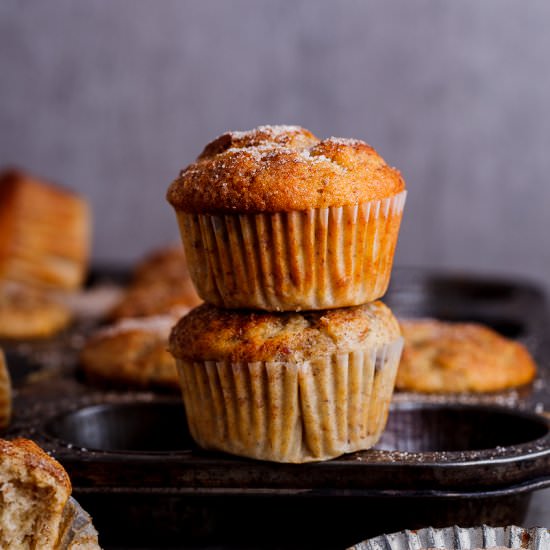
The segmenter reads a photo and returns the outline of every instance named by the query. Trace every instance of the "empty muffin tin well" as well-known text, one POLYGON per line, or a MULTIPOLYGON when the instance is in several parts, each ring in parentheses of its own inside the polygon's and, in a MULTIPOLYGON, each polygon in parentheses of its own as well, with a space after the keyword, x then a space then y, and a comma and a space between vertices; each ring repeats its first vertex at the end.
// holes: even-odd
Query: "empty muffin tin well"
POLYGON ((499 407, 474 405, 420 405, 402 404, 389 415, 388 423, 377 448, 381 449, 420 453, 426 453, 442 451, 449 452, 464 452, 496 449, 524 444, 545 437, 549 431, 547 421, 542 417, 499 407))
POLYGON ((92 450, 111 451, 154 452, 179 451, 191 448, 194 444, 188 432, 183 404, 178 402, 143 402, 133 403, 102 404, 85 407, 81 409, 60 414, 47 423, 45 427, 46 433, 71 446, 92 450))

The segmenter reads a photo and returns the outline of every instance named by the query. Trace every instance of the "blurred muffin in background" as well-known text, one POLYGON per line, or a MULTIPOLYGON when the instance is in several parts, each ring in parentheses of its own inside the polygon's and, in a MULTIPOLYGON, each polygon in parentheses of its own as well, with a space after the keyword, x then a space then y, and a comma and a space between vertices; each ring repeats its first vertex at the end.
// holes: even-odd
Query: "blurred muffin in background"
POLYGON ((0 282, 0 338, 7 339, 24 339, 47 338, 56 334, 68 326, 72 319, 71 309, 53 294, 42 291, 30 286, 13 283, 0 282))
POLYGON ((521 343, 505 338, 487 326, 474 323, 454 323, 433 319, 407 319, 400 322, 405 343, 396 380, 396 389, 427 393, 496 392, 524 385, 532 381, 536 375, 537 368, 534 360, 528 351, 521 343))
POLYGON ((145 317, 155 315, 169 314, 172 310, 184 307, 190 308, 199 305, 201 301, 193 285, 189 272, 185 255, 181 245, 163 247, 151 252, 136 265, 133 271, 131 281, 121 298, 110 311, 107 317, 112 321, 125 318, 145 317))
POLYGON ((5 430, 10 424, 12 412, 12 389, 11 380, 3 351, 0 347, 0 430, 5 430))
POLYGON ((167 350, 170 331, 179 319, 190 310, 184 308, 174 309, 172 315, 160 315, 147 317, 122 319, 109 326, 103 327, 92 334, 85 344, 80 355, 80 366, 88 381, 105 386, 178 390, 179 386, 175 360, 167 350))
POLYGON ((77 194, 55 184, 44 181, 17 170, 6 170, 0 174, 0 281, 14 281, 36 287, 51 289, 74 290, 81 286, 87 273, 89 259, 91 223, 89 207, 86 200, 77 194))

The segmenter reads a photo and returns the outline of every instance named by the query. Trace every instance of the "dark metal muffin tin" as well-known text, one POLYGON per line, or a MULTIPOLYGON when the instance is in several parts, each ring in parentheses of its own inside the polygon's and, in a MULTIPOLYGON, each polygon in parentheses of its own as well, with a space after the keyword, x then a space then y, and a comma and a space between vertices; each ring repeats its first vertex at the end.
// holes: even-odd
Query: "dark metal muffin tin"
POLYGON ((531 387, 495 395, 424 396, 396 393, 386 430, 376 449, 313 464, 293 465, 255 461, 198 449, 188 433, 183 405, 178 395, 143 392, 108 391, 89 385, 79 378, 76 365, 79 346, 91 326, 82 325, 52 341, 29 347, 8 345, 8 358, 17 389, 15 401, 16 415, 8 436, 23 435, 34 439, 59 459, 71 475, 75 497, 93 517, 103 545, 193 548, 342 548, 379 533, 426 526, 501 524, 522 523, 532 492, 550 485, 550 429, 542 409, 550 407, 547 380, 550 338, 546 335, 548 316, 545 293, 529 283, 396 268, 386 301, 398 316, 430 316, 452 320, 477 320, 525 343, 541 365, 539 380, 531 387))

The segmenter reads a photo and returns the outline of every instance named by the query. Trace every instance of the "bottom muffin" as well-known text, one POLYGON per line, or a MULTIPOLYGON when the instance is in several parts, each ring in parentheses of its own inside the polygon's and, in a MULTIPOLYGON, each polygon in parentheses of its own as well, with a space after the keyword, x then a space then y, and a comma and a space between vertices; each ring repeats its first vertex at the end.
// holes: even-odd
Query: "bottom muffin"
POLYGON ((347 453, 370 448, 378 441, 386 423, 402 346, 399 324, 389 309, 379 302, 349 308, 301 313, 274 313, 222 310, 210 305, 199 306, 174 326, 170 339, 170 350, 176 359, 190 433, 201 447, 263 460, 298 463, 330 459, 347 453))

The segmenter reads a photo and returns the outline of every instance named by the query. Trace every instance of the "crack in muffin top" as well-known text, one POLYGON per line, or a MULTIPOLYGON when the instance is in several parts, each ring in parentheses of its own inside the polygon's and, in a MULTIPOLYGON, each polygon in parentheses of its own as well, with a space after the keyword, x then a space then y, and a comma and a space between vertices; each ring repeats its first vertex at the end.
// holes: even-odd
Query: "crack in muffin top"
POLYGON ((352 205, 393 196, 405 190, 405 183, 399 171, 389 166, 369 144, 357 139, 331 137, 321 141, 309 131, 298 126, 260 126, 252 130, 226 132, 207 145, 194 163, 184 169, 168 189, 167 198, 176 210, 191 213, 228 214, 269 213, 352 205))

